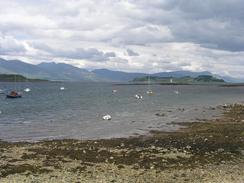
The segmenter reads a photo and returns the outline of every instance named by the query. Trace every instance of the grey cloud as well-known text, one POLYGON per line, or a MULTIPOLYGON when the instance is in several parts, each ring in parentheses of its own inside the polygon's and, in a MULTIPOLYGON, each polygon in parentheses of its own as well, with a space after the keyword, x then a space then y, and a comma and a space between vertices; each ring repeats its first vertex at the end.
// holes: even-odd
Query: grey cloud
POLYGON ((160 42, 166 42, 170 41, 175 42, 191 42, 205 46, 210 44, 212 48, 234 51, 244 51, 244 21, 243 23, 244 15, 244 0, 206 0, 202 1, 196 0, 174 0, 166 1, 156 0, 149 3, 145 0, 135 2, 141 13, 137 18, 146 24, 151 23, 151 24, 168 26, 170 31, 172 34, 171 39, 161 39, 160 42), (148 12, 144 16, 142 16, 142 12, 148 12))
POLYGON ((25 51, 26 53, 26 49, 23 43, 20 42, 11 37, 7 36, 4 36, 0 34, 0 54, 3 55, 19 55, 17 54, 22 55, 25 51))
POLYGON ((243 23, 244 15, 244 2, 241 0, 235 0, 231 1, 227 0, 214 0, 216 1, 208 0, 204 1, 194 0, 174 0, 172 1, 168 1, 168 7, 172 7, 170 11, 179 15, 178 19, 177 19, 169 26, 175 38, 175 41, 190 42, 198 43, 204 46, 211 45, 215 47, 215 49, 222 49, 234 51, 244 51, 244 21, 243 23))
POLYGON ((131 56, 138 56, 140 55, 136 52, 130 49, 128 49, 126 50, 128 55, 131 56))
POLYGON ((98 61, 98 62, 102 61, 106 61, 110 59, 111 58, 116 57, 116 54, 113 52, 107 52, 99 51, 98 49, 94 48, 82 49, 84 48, 78 48, 70 50, 66 49, 64 50, 56 49, 52 48, 45 44, 39 43, 34 43, 31 45, 37 49, 47 52, 49 54, 54 56, 55 57, 62 57, 70 59, 77 59, 94 61, 98 61))
POLYGON ((215 64, 211 71, 226 70, 230 73, 237 71, 239 76, 244 72, 240 69, 243 65, 244 41, 244 0, 155 0, 151 1, 145 0, 129 0, 125 1, 117 0, 77 0, 73 1, 59 0, 42 0, 38 1, 20 0, 13 0, 11 1, 0 1, 0 32, 4 33, 5 39, 0 33, 0 50, 1 54, 6 54, 10 56, 24 56, 38 60, 41 57, 75 60, 81 63, 82 68, 89 64, 97 68, 102 67, 127 69, 136 71, 140 71, 150 66, 150 70, 159 69, 163 70, 186 69, 197 70, 203 68, 208 69, 211 64, 215 64), (140 51, 140 57, 136 57, 138 53, 128 49, 126 54, 124 48, 135 48, 140 51), (164 60, 163 62, 153 65, 147 60, 164 60), (231 67, 228 62, 232 62, 231 67))

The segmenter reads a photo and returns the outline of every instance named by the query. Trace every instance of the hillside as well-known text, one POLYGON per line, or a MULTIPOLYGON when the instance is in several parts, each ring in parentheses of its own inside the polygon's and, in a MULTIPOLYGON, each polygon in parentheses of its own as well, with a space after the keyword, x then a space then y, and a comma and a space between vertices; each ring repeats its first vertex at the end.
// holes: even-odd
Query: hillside
POLYGON ((200 75, 196 77, 187 76, 181 77, 163 77, 153 76, 149 76, 137 78, 131 81, 134 83, 152 83, 169 84, 205 84, 224 83, 226 82, 222 79, 219 79, 213 76, 209 75, 200 75))
POLYGON ((49 73, 52 73, 53 75, 52 79, 55 80, 76 81, 101 81, 102 79, 96 76, 97 75, 93 73, 88 71, 89 70, 79 68, 68 64, 60 63, 56 63, 53 62, 49 63, 42 63, 36 66, 43 70, 49 73))
POLYGON ((30 64, 24 62, 19 60, 5 60, 0 58, 0 74, 19 74, 29 78, 36 79, 36 78, 41 79, 47 80, 70 81, 100 81, 103 79, 100 77, 98 77, 93 73, 87 70, 78 68, 68 64, 50 62, 52 63, 42 63, 38 65, 30 64))
MULTIPOLYGON (((128 82, 133 80, 136 78, 142 78, 150 75, 146 73, 132 73, 120 71, 116 71, 105 69, 99 69, 91 71, 73 66, 73 65, 63 63, 45 62, 41 63, 37 65, 27 63, 20 60, 6 60, 0 58, 0 74, 17 74, 33 79, 41 79, 53 81, 78 81, 101 82, 128 82)), ((151 77, 167 78, 166 79, 171 77, 174 78, 181 78, 185 77, 182 81, 186 80, 191 79, 186 77, 195 78, 199 76, 213 76, 213 74, 207 71, 200 72, 184 71, 175 71, 171 72, 162 72, 150 74, 151 77)), ((221 78, 228 82, 243 82, 243 80, 238 80, 234 78, 228 77, 224 77, 218 76, 218 78, 221 78)), ((200 82, 205 82, 203 78, 199 78, 203 81, 197 81, 200 82)))
MULTIPOLYGON (((134 80, 136 78, 142 78, 148 76, 148 74, 146 73, 131 73, 119 71, 114 71, 106 69, 99 69, 91 71, 100 77, 115 81, 121 81, 126 82, 134 80)), ((192 77, 196 77, 202 75, 212 75, 211 73, 206 71, 202 72, 181 71, 180 71, 175 71, 171 72, 162 72, 151 74, 149 75, 153 78, 154 77, 158 78, 159 77, 163 78, 163 77, 167 78, 171 77, 178 78, 189 76, 192 77)))
POLYGON ((48 80, 37 79, 33 79, 27 78, 21 75, 7 74, 0 74, 0 82, 24 82, 28 81, 33 82, 43 82, 48 80))

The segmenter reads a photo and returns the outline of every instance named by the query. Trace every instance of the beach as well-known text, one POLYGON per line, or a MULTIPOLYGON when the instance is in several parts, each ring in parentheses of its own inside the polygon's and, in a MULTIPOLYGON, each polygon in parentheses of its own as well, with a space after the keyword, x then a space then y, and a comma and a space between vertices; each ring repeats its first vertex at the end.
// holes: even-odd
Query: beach
POLYGON ((234 182, 239 183, 244 182, 244 104, 239 104, 216 106, 216 108, 221 109, 223 114, 219 118, 208 120, 203 120, 202 122, 176 123, 182 126, 177 132, 152 131, 146 135, 142 135, 134 137, 93 140, 76 140, 72 139, 54 140, 35 142, 10 142, 0 141, 0 148, 1 153, 0 160, 0 182, 89 182, 159 182, 234 182))

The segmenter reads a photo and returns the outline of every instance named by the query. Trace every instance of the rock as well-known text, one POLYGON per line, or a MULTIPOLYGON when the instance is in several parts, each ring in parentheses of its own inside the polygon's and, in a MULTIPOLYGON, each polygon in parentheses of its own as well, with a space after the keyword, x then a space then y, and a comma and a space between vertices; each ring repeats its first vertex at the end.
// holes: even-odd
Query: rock
POLYGON ((156 113, 155 115, 157 116, 164 117, 166 115, 163 113, 156 113))
POLYGON ((192 146, 188 145, 187 144, 186 149, 190 150, 188 149, 191 149, 191 147, 192 146))
POLYGON ((224 108, 227 108, 228 106, 229 105, 225 104, 221 106, 224 108))
POLYGON ((223 148, 220 148, 216 151, 219 153, 221 153, 225 151, 223 148))

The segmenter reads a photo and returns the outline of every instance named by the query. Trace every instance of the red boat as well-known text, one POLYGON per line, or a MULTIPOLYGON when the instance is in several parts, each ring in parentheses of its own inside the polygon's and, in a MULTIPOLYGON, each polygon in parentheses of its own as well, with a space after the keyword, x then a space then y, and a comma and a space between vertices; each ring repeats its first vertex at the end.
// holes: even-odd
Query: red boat
POLYGON ((15 91, 11 91, 9 94, 8 93, 6 97, 9 98, 21 98, 22 96, 22 94, 15 91))

